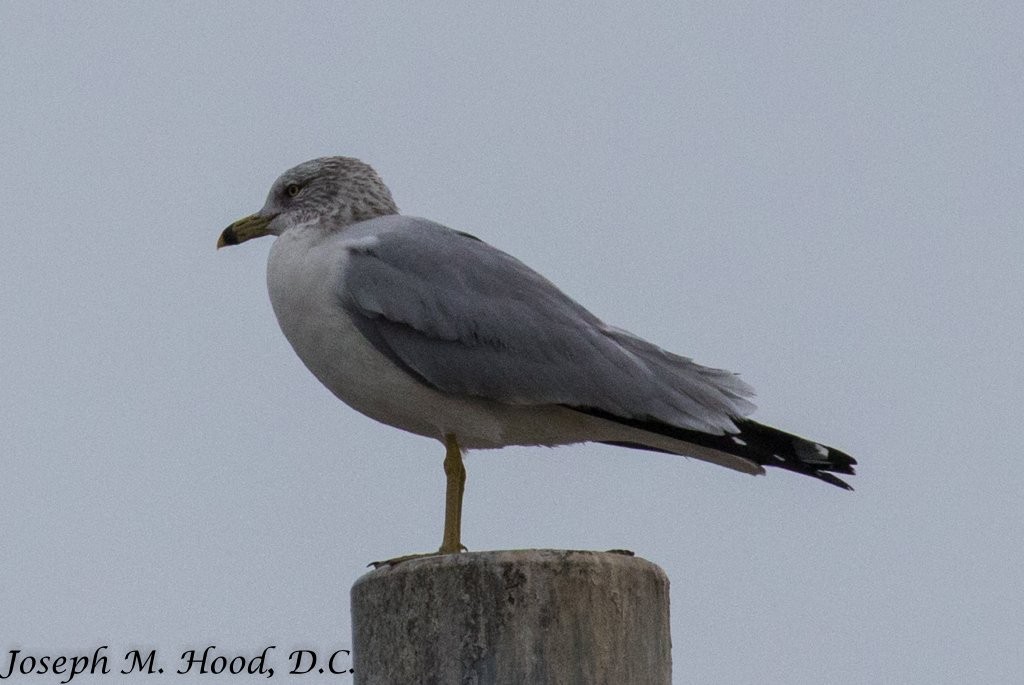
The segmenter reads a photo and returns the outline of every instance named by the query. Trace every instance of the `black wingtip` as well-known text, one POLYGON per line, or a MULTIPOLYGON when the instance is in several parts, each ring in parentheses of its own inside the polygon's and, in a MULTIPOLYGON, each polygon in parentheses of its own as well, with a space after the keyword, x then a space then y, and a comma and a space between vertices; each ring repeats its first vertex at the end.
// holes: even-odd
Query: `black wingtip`
POLYGON ((855 475, 856 459, 838 449, 824 445, 748 419, 736 421, 740 438, 750 446, 756 447, 753 453, 741 455, 753 458, 763 466, 779 468, 810 476, 844 490, 853 491, 853 487, 833 474, 855 475))
MULTIPOLYGON (((748 419, 741 419, 734 421, 739 433, 715 435, 677 427, 654 420, 645 420, 619 417, 603 410, 586 407, 570 407, 578 411, 609 420, 743 458, 765 467, 779 468, 812 477, 844 490, 853 491, 853 487, 833 474, 855 475, 856 459, 837 449, 820 444, 748 419)), ((664 451, 632 442, 610 442, 628 447, 664 451)))
MULTIPOLYGON (((854 491, 854 488, 844 481, 828 472, 822 471, 819 470, 810 475, 827 483, 848 491, 854 491)), ((853 475, 852 468, 849 474, 853 475)))

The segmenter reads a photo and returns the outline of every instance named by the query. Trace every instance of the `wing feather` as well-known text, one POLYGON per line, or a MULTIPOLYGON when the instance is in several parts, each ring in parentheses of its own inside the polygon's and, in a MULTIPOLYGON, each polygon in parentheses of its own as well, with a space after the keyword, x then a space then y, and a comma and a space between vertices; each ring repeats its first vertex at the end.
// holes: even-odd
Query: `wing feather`
POLYGON ((390 215, 351 227, 374 239, 351 240, 339 296, 364 337, 426 384, 444 392, 524 405, 556 404, 593 408, 628 419, 653 419, 684 428, 717 434, 736 431, 733 419, 749 413, 751 389, 731 373, 702 366, 665 351, 633 335, 608 326, 523 263, 477 239, 423 219, 390 215))

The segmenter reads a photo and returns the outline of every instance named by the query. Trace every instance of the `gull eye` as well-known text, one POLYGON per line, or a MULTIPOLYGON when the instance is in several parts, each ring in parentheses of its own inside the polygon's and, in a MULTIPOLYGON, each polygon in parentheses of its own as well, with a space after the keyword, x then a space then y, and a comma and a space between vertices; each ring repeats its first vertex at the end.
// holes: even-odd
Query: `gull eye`
POLYGON ((301 191, 301 186, 295 183, 291 183, 286 186, 285 190, 286 194, 290 197, 295 197, 301 191))

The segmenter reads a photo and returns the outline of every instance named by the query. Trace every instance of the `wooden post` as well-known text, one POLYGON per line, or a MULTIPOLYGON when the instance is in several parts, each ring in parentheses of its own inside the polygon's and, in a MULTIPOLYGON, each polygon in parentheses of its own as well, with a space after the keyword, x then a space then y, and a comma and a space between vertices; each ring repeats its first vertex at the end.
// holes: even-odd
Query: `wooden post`
POLYGON ((434 683, 441 685, 471 683, 480 685, 538 683, 554 685, 663 685, 671 683, 668 578, 657 565, 627 553, 550 550, 521 550, 454 554, 417 558, 366 573, 352 587, 353 651, 354 682, 358 685, 434 683))

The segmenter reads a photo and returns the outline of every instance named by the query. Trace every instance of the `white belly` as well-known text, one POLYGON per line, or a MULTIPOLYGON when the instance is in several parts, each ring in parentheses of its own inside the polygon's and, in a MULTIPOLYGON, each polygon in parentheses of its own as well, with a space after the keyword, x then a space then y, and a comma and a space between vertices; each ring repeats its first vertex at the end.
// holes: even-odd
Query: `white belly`
POLYGON ((282 330, 304 364, 337 397, 356 410, 376 420, 410 432, 443 440, 445 435, 454 432, 463 448, 499 447, 510 444, 563 444, 584 439, 551 415, 574 414, 552 407, 515 407, 476 398, 461 398, 438 392, 413 378, 380 352, 359 332, 346 312, 339 305, 338 283, 346 265, 345 235, 323 236, 315 229, 294 228, 276 239, 268 260, 268 286, 271 302, 282 330))

